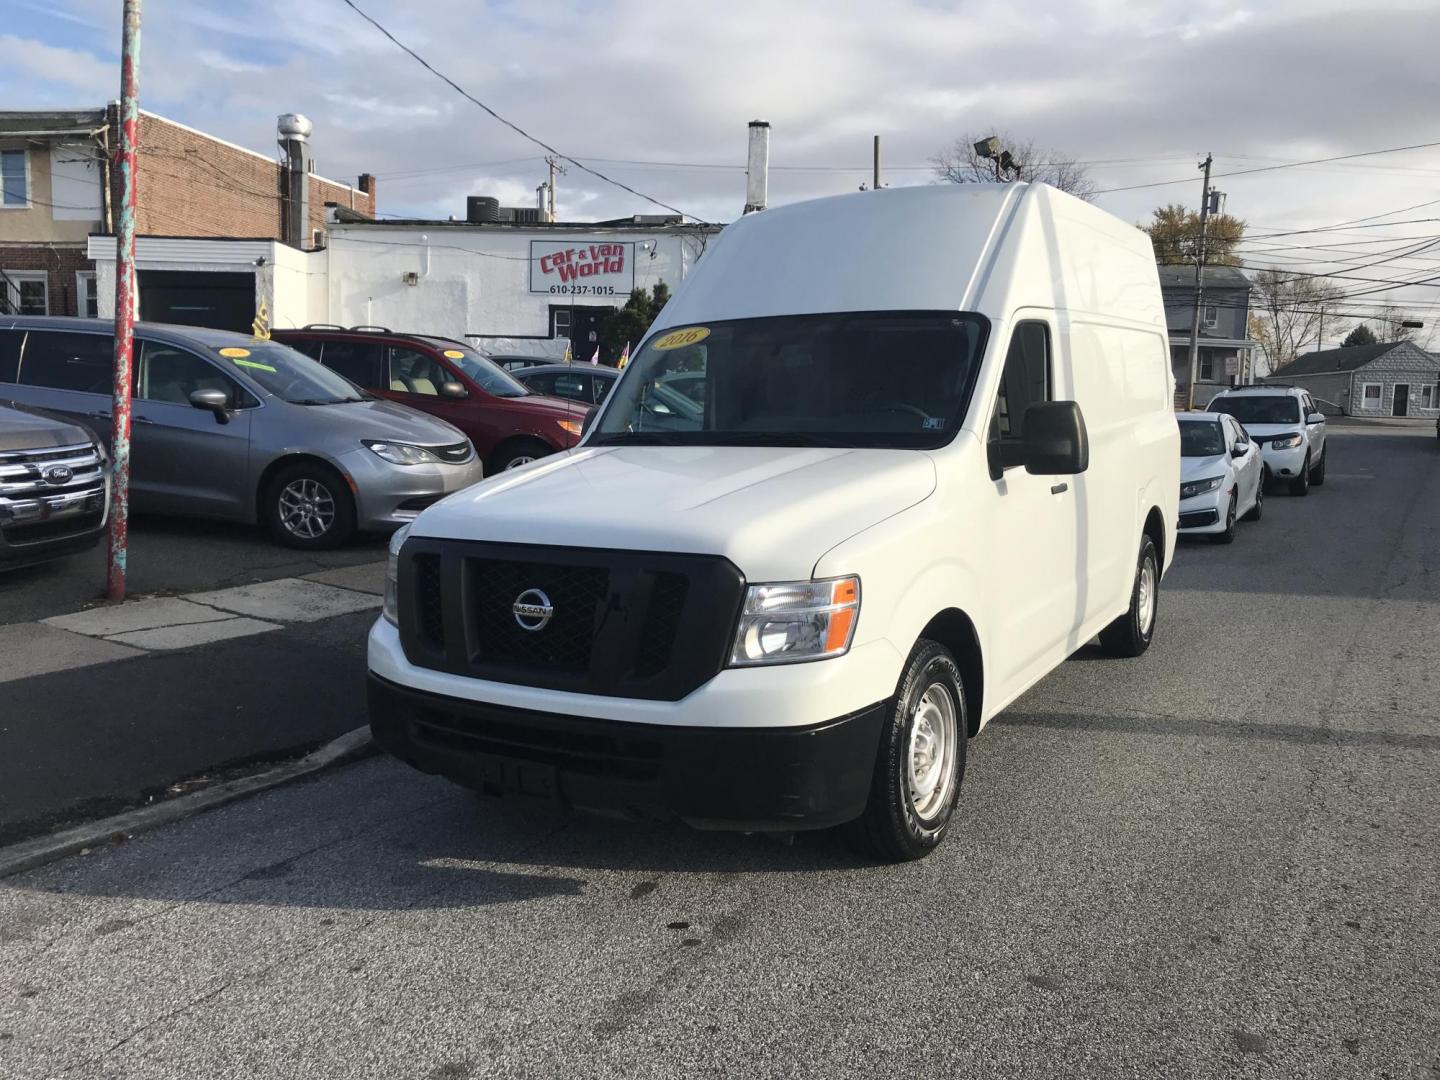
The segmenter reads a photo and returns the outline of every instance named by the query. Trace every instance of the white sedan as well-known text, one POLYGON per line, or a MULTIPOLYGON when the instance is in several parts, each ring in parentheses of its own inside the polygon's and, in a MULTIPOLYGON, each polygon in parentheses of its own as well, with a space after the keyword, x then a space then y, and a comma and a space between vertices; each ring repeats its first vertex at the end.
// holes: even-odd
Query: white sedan
POLYGON ((1237 420, 1227 414, 1190 412, 1177 414, 1181 437, 1181 475, 1179 527, 1182 534, 1209 535, 1218 544, 1234 541, 1237 517, 1258 521, 1262 515, 1265 466, 1260 449, 1237 420))

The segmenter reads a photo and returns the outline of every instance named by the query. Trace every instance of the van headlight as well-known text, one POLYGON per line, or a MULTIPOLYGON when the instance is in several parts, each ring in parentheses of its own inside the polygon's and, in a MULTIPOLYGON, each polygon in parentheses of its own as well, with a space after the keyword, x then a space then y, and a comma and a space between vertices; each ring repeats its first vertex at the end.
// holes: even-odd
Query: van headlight
POLYGON ((859 577, 849 576, 834 579, 749 585, 729 660, 732 667, 805 661, 844 655, 851 645, 860 603, 859 577))
POLYGON ((408 444, 376 440, 361 440, 369 450, 388 462, 398 465, 411 465, 440 463, 440 458, 425 448, 408 444))
POLYGON ((1215 490, 1220 487, 1224 479, 1223 475, 1184 483, 1180 486, 1180 499, 1185 500, 1215 490))
POLYGON ((390 538, 387 555, 382 611, 382 616, 393 625, 398 626, 398 560, 400 551, 408 535, 411 526, 407 524, 398 529, 390 538))

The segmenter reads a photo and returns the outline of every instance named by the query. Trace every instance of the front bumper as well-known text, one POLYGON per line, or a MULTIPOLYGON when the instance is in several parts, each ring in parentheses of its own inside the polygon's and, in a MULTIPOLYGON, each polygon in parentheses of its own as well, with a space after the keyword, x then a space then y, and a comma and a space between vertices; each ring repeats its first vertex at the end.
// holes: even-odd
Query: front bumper
POLYGON ((1225 516, 1231 492, 1223 486, 1217 490, 1183 500, 1179 504, 1178 532, 1183 535, 1201 535, 1223 532, 1225 528, 1225 516))
POLYGON ((87 550, 95 545, 106 532, 110 499, 110 474, 106 468, 99 483, 92 483, 77 490, 15 498, 0 497, 0 569, 32 565, 87 550))
POLYGON ((1272 476, 1289 478, 1299 476, 1303 468, 1308 448, 1302 443, 1298 446, 1279 450, 1273 448, 1269 442, 1262 445, 1262 458, 1272 476))
POLYGON ((362 448, 344 455, 339 464, 354 485, 358 527, 364 531, 392 529, 414 520, 423 509, 447 496, 479 482, 483 477, 483 465, 477 454, 464 464, 436 464, 401 466, 387 462, 369 450, 362 448))
POLYGON ((400 686, 370 673, 369 677, 369 717, 374 738, 381 747, 415 767, 489 793, 531 796, 565 806, 651 819, 679 819, 697 828, 745 831, 787 831, 830 827, 859 817, 867 803, 886 702, 809 727, 689 727, 639 723, 535 711, 435 694, 400 686))

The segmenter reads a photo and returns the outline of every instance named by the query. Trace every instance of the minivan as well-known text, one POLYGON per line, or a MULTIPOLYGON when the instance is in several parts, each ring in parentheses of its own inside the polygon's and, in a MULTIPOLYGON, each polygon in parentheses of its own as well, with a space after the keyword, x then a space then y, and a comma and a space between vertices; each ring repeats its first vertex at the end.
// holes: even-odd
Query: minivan
MULTIPOLYGON (((349 382, 282 344, 219 330, 140 323, 135 326, 129 502, 137 511, 219 518, 266 525, 277 541, 301 549, 340 545, 357 531, 390 531, 414 519, 424 507, 481 479, 484 469, 463 433, 438 419, 368 396, 349 382)), ((0 394, 90 426, 108 442, 112 424, 114 326, 111 320, 23 316, 0 318, 0 394)))
POLYGON ((1175 549, 1180 463, 1164 309, 1150 239, 1107 213, 1040 183, 877 190, 768 209, 727 227, 664 309, 574 450, 440 501, 392 539, 386 604, 369 637, 369 713, 378 743, 409 763, 479 789, 715 829, 792 831, 840 825, 881 859, 918 859, 942 841, 954 817, 971 736, 1092 637, 1105 655, 1138 657, 1156 634, 1158 589, 1175 549), (678 375, 699 376, 691 412, 655 409, 655 391, 678 375))
POLYGON ((490 473, 503 472, 577 444, 588 406, 530 391, 498 365, 462 341, 419 334, 398 333, 383 327, 350 327, 312 325, 299 330, 275 330, 273 336, 325 365, 369 392, 442 419, 458 428, 472 441, 490 473))

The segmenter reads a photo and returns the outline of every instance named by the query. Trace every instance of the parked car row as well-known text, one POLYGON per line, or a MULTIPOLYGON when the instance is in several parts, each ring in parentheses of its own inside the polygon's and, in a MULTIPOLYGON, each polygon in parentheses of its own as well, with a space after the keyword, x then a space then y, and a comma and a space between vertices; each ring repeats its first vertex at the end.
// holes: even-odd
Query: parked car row
POLYGON ((1325 419, 1304 389, 1271 385, 1227 389, 1210 401, 1209 411, 1177 414, 1181 437, 1181 479, 1179 528, 1182 534, 1207 535, 1220 544, 1234 542, 1237 520, 1261 520, 1265 492, 1284 483, 1292 494, 1302 496, 1325 481, 1326 457, 1325 419))

